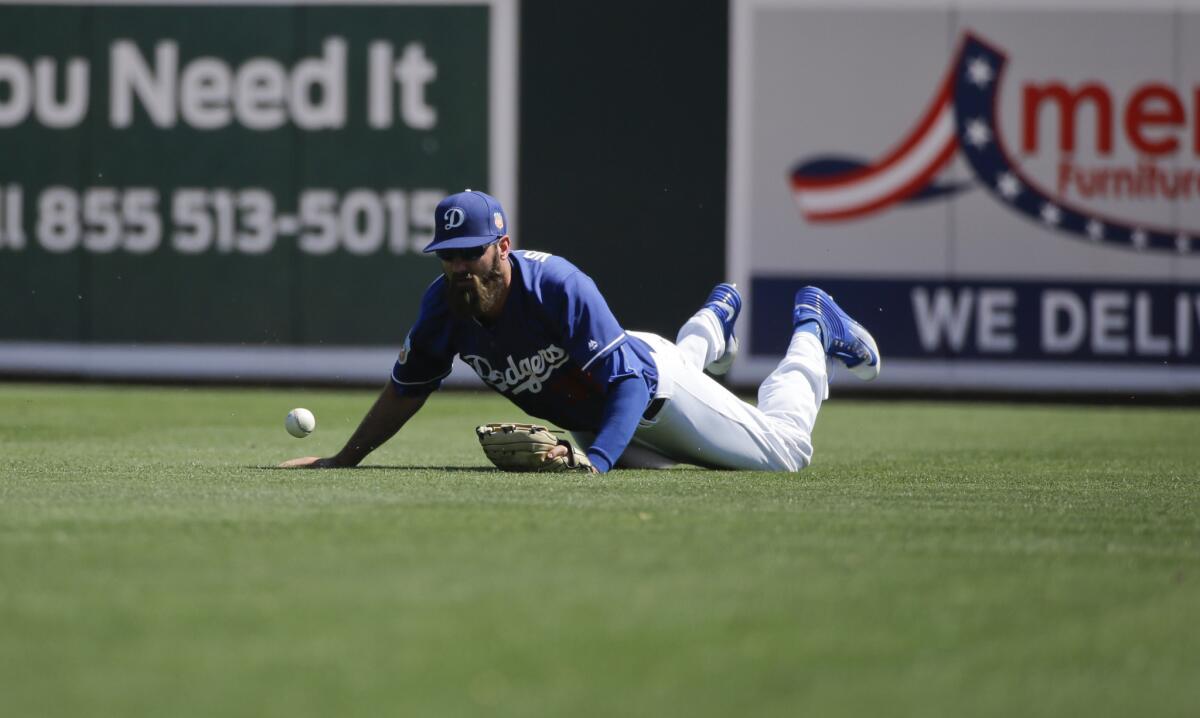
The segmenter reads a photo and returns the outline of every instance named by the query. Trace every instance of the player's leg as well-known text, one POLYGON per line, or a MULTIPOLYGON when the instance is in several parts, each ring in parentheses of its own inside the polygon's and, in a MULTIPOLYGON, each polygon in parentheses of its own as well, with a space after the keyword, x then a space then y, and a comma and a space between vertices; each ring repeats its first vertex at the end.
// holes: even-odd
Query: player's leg
POLYGON ((811 451, 811 444, 788 424, 769 416, 743 401, 694 365, 677 345, 655 335, 632 332, 651 347, 659 377, 657 399, 633 436, 633 443, 679 462, 726 469, 793 471, 803 468, 811 451))
POLYGON ((738 351, 738 341, 734 331, 734 325, 741 310, 742 300, 734 284, 721 283, 715 286, 703 306, 680 329, 675 342, 689 364, 701 370, 707 368, 710 373, 720 375, 727 373, 738 351))
POLYGON ((796 444, 803 447, 803 462, 806 466, 812 459, 811 436, 822 401, 828 397, 828 378, 827 357, 818 334, 804 330, 795 330, 782 360, 760 386, 758 394, 758 409, 781 424, 780 431, 796 435, 796 444))
POLYGON ((759 388, 758 407, 764 413, 792 427, 799 435, 810 436, 822 401, 828 396, 827 358, 841 363, 860 379, 871 380, 878 376, 882 360, 874 340, 866 329, 847 315, 828 294, 816 287, 805 287, 796 294, 793 310, 793 335, 784 358, 759 388))
POLYGON ((876 377, 882 362, 871 334, 842 311, 827 294, 811 286, 798 292, 793 310, 793 336, 786 355, 760 388, 758 407, 748 405, 700 371, 682 349, 654 335, 639 335, 653 350, 660 377, 660 392, 668 398, 658 415, 640 425, 633 441, 679 461, 723 468, 799 471, 810 463, 813 452, 811 435, 820 406, 828 391, 827 357, 838 361, 864 380, 876 377))

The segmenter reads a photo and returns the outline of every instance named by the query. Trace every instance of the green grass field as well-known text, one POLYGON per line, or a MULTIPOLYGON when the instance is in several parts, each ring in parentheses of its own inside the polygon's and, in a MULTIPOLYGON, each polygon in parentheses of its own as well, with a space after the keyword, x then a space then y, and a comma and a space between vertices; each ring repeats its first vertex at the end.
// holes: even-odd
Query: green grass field
POLYGON ((369 405, 375 392, 0 385, 0 714, 7 716, 460 716, 1196 716, 1200 708, 1200 414, 1198 410, 830 401, 817 424, 815 466, 798 475, 690 470, 614 472, 604 477, 505 475, 489 470, 470 429, 475 423, 519 417, 508 404, 490 395, 442 394, 361 469, 318 472, 269 469, 287 457, 335 452, 369 405), (315 410, 319 430, 303 442, 284 434, 282 415, 298 404, 315 410))

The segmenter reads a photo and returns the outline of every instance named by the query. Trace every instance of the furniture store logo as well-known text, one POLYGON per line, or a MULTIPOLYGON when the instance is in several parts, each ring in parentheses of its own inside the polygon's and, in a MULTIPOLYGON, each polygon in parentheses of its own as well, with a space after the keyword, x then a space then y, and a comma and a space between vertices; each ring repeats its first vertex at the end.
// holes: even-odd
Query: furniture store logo
MULTIPOLYGON (((815 223, 854 220, 900 204, 911 204, 949 197, 979 185, 1007 207, 1046 228, 1083 241, 1144 252, 1200 253, 1200 231, 1157 226, 1108 216, 1115 203, 1200 200, 1200 169, 1187 169, 1180 150, 1200 155, 1200 118, 1188 133, 1183 102, 1173 86, 1151 81, 1134 87, 1120 112, 1115 109, 1113 90, 1101 81, 1092 80, 1073 85, 1057 80, 1023 83, 1018 94, 1021 156, 1035 158, 1045 149, 1058 150, 1053 192, 1043 188, 1016 162, 997 128, 999 88, 1008 58, 1001 49, 967 32, 936 96, 915 127, 893 151, 872 164, 845 157, 808 158, 796 164, 791 175, 791 189, 805 219, 815 223), (1138 156, 1136 163, 1084 165, 1076 161, 1077 150, 1090 152, 1102 162, 1113 157, 1115 132, 1138 156), (937 181, 937 176, 960 151, 975 180, 966 182, 937 181), (1057 110, 1058 132, 1055 138, 1039 133, 1039 113, 1057 110), (1093 210, 1090 205, 1107 203, 1104 214, 1093 210), (1086 139, 1079 126, 1095 129, 1086 139)), ((1199 87, 1195 98, 1200 112, 1199 87)))

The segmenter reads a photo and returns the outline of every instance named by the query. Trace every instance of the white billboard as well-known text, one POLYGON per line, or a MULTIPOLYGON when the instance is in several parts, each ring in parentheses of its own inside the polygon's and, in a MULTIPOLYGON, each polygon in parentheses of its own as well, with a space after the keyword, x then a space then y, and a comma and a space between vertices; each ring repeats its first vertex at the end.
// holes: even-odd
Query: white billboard
POLYGON ((732 4, 730 189, 728 263, 747 300, 743 357, 733 379, 752 383, 770 371, 789 339, 791 298, 805 284, 821 285, 877 336, 886 362, 879 386, 898 388, 938 387, 1064 391, 1198 391, 1200 382, 1200 5, 1045 5, 909 2, 898 5, 737 0, 732 4))

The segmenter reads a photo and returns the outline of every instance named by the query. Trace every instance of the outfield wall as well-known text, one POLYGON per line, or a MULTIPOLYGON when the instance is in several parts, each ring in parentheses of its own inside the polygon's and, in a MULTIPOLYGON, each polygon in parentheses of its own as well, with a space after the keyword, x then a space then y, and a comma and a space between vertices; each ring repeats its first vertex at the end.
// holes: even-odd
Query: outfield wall
POLYGON ((887 359, 878 388, 956 388, 1041 391, 1200 392, 1200 31, 1200 9, 1195 3, 1007 2, 909 2, 888 6, 857 0, 834 4, 807 0, 734 0, 732 12, 728 269, 747 292, 748 360, 735 365, 735 379, 751 384, 770 372, 791 332, 787 308, 795 289, 810 283, 823 286, 873 330, 887 359))
MULTIPOLYGON (((888 362, 884 377, 867 389, 1164 392, 1200 392, 1200 217, 1195 217, 1197 136, 1199 3, 1030 2, 888 3, 785 0, 564 2, 547 0, 410 3, 0 2, 0 375, 381 382, 437 264, 418 253, 430 233, 429 207, 441 193, 473 185, 503 198, 519 245, 563 254, 592 273, 624 325, 671 335, 717 280, 735 278, 748 300, 734 382, 750 388, 771 370, 788 337, 791 293, 807 282, 826 286, 877 334, 888 362)), ((475 383, 461 365, 453 380, 475 383)))

